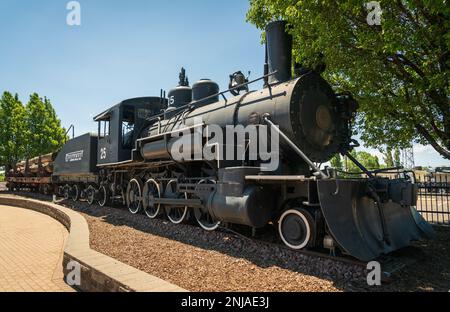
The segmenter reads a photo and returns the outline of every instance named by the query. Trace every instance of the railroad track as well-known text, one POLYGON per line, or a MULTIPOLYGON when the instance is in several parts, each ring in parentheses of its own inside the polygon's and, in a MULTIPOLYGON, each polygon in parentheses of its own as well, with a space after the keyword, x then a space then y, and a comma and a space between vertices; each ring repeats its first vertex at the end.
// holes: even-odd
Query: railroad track
MULTIPOLYGON (((421 252, 414 247, 408 247, 389 255, 385 255, 376 260, 381 264, 384 282, 391 282, 394 278, 395 273, 396 273, 415 263, 421 259, 416 255, 421 252)), ((308 256, 321 258, 366 268, 368 263, 343 254, 334 255, 330 252, 315 250, 298 250, 297 252, 308 256)), ((291 249, 280 242, 273 241, 275 236, 272 235, 272 241, 268 238, 251 237, 237 231, 225 227, 221 227, 220 230, 224 232, 230 233, 248 240, 256 241, 267 245, 274 246, 284 250, 291 251, 291 249)))

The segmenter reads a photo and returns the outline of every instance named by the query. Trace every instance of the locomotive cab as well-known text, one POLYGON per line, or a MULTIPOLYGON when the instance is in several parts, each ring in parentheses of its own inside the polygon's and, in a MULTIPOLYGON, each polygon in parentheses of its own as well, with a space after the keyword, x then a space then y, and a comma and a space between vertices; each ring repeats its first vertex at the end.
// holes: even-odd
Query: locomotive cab
POLYGON ((97 155, 98 163, 100 165, 121 163, 132 159, 132 152, 135 147, 135 143, 143 129, 154 123, 153 116, 159 114, 167 105, 166 101, 158 97, 145 97, 126 100, 114 106, 95 117, 94 121, 98 122, 98 133, 99 139, 97 155))

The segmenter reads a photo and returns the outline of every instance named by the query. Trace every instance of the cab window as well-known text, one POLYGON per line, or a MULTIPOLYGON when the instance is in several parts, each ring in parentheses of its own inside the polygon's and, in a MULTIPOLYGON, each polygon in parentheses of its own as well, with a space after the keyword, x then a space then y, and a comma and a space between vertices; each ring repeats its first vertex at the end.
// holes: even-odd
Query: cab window
POLYGON ((133 147, 133 142, 135 127, 135 120, 134 107, 124 107, 123 111, 122 122, 122 147, 126 149, 132 149, 133 147))
POLYGON ((102 138, 106 137, 110 135, 110 120, 102 120, 104 121, 99 121, 99 134, 100 138, 102 138))

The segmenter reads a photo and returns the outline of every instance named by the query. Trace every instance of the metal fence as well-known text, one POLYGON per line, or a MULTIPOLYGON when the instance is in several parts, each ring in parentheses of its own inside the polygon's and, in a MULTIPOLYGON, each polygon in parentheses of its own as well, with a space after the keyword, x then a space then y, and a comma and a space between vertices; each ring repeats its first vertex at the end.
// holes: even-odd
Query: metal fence
POLYGON ((450 225, 450 183, 449 174, 436 174, 432 176, 416 176, 416 183, 418 186, 418 196, 417 209, 424 217, 428 221, 434 224, 441 225, 450 225))

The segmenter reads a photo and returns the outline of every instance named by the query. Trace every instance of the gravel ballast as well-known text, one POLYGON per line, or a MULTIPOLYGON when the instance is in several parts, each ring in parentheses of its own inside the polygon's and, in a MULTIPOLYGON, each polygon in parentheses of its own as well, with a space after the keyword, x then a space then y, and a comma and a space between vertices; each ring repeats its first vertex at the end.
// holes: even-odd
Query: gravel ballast
MULTIPOLYGON (((84 202, 76 203, 69 201, 61 203, 81 213, 89 223, 91 248, 132 266, 175 284, 190 291, 311 291, 315 292, 356 291, 450 291, 450 250, 448 244, 450 230, 446 228, 437 229, 437 240, 417 244, 414 252, 420 255, 419 260, 398 271, 391 277, 391 281, 380 286, 367 287, 365 267, 324 258, 314 257, 286 249, 284 247, 253 240, 223 231, 207 232, 194 225, 174 225, 163 218, 152 220, 141 214, 133 215, 123 208, 89 206, 84 202)), ((50 200, 45 196, 27 194, 41 199, 50 200)))

